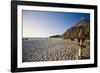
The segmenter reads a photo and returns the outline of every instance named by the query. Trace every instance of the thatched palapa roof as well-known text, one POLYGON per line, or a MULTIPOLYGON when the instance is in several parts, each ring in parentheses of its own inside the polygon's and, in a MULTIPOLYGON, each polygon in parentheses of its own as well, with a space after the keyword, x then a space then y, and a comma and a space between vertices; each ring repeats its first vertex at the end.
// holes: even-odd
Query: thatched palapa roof
POLYGON ((82 19, 80 21, 70 28, 64 33, 63 32, 62 38, 65 39, 90 39, 90 21, 85 19, 83 16, 82 19))

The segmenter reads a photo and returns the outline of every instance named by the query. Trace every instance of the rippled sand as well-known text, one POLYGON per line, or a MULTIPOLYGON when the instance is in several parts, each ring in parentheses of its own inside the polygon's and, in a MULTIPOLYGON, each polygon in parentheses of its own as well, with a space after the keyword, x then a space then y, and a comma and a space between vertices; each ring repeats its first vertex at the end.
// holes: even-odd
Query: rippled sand
MULTIPOLYGON (((32 62, 47 61, 57 61, 61 60, 59 61, 64 60, 74 60, 78 59, 78 53, 79 43, 76 41, 68 41, 61 39, 46 39, 40 38, 42 39, 37 39, 23 40, 23 41, 22 45, 23 43, 22 49, 23 47, 22 52, 22 61, 25 62, 32 62)), ((82 52, 82 56, 87 59, 89 59, 90 55, 90 49, 89 44, 90 46, 89 42, 87 42, 83 43, 87 46, 84 48, 83 48, 82 52)))

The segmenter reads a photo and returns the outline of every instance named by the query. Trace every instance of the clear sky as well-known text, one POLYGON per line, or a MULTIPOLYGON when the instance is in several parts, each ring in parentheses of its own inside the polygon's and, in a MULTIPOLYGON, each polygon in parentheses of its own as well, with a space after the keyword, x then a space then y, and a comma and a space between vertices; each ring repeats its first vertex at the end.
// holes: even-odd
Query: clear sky
POLYGON ((79 21, 80 21, 82 17, 83 15, 86 19, 90 20, 90 14, 86 13, 79 13, 63 12, 55 12, 39 11, 28 10, 24 10, 22 11, 23 21, 23 37, 47 37, 58 34, 62 34, 69 28, 74 25, 79 21))

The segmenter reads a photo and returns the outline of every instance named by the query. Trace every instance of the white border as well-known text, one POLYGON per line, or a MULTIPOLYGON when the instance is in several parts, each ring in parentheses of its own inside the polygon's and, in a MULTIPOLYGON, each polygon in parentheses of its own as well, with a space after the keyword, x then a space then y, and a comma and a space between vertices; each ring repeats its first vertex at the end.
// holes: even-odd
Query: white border
POLYGON ((69 65, 84 64, 93 64, 94 62, 94 10, 90 9, 83 9, 69 8, 65 8, 51 7, 47 7, 33 6, 27 6, 19 5, 18 8, 18 13, 17 11, 18 16, 17 20, 18 24, 17 23, 18 27, 17 30, 18 38, 17 42, 18 42, 17 44, 18 48, 17 55, 17 59, 18 61, 17 60, 18 68, 33 67, 50 66, 65 65, 69 65), (22 59, 22 12, 23 8, 25 10, 36 10, 40 11, 38 10, 43 11, 49 11, 64 12, 76 12, 81 13, 79 12, 84 13, 90 13, 90 37, 91 35, 90 39, 91 43, 90 41, 90 49, 91 47, 90 52, 90 59, 88 60, 74 60, 62 61, 58 61, 44 62, 24 62, 23 64, 22 59))

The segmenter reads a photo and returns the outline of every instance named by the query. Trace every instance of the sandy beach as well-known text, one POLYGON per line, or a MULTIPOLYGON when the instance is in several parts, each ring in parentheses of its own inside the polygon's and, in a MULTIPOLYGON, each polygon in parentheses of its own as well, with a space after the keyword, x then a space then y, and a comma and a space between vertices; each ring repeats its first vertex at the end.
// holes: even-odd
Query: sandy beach
MULTIPOLYGON (((22 62, 32 62, 47 61, 54 61, 69 60, 77 60, 78 58, 78 52, 79 46, 79 42, 75 41, 71 41, 60 39, 44 38, 38 38, 40 39, 36 38, 32 38, 34 39, 23 40, 22 45, 22 49, 23 47, 22 52, 22 62)), ((89 59, 90 57, 90 45, 89 41, 87 41, 83 43, 87 46, 86 47, 82 49, 82 55, 84 58, 85 59, 89 59)))

